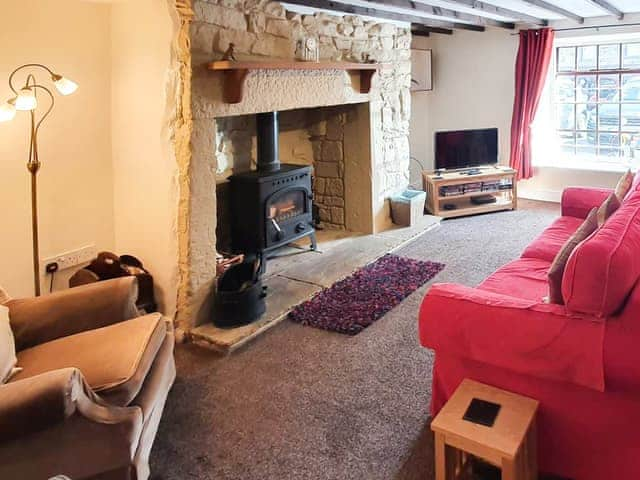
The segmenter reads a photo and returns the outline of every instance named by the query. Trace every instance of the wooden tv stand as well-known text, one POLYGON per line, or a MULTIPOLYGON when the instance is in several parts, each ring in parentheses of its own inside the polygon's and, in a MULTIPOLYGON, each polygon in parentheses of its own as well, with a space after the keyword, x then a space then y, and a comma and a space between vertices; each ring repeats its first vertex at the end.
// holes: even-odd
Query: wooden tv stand
POLYGON ((466 170, 454 171, 445 171, 438 176, 433 172, 423 172, 423 185, 427 194, 426 207, 429 213, 445 218, 449 218, 505 210, 515 210, 517 206, 517 188, 516 171, 508 167, 496 166, 475 168, 480 173, 467 174, 466 170), (496 202, 478 205, 471 202, 472 197, 488 194, 496 197, 496 202), (482 190, 483 186, 495 185, 495 181, 510 184, 509 188, 482 190), (444 205, 450 205, 456 208, 446 209, 444 205), (446 190, 453 194, 444 195, 446 190), (478 184, 482 185, 478 191, 478 184))

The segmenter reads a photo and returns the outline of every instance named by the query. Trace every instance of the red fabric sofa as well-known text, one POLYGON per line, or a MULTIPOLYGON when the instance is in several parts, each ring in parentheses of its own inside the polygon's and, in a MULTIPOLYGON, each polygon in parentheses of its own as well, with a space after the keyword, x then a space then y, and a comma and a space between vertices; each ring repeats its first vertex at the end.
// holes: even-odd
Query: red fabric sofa
POLYGON ((435 284, 424 297, 419 316, 419 332, 421 344, 435 350, 431 413, 436 415, 464 378, 469 378, 540 400, 538 423, 539 467, 541 471, 579 480, 640 479, 640 286, 640 190, 633 191, 602 227, 578 246, 569 259, 561 285, 566 305, 549 305, 542 300, 548 293, 547 272, 557 252, 594 206, 598 206, 612 191, 604 189, 568 188, 562 196, 562 215, 524 250, 520 258, 502 267, 475 288, 454 284, 435 284))

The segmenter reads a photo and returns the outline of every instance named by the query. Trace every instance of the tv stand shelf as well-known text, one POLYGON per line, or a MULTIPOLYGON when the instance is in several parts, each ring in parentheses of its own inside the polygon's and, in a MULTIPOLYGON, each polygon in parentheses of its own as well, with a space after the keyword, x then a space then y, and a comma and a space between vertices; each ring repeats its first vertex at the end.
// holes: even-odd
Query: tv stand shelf
POLYGON ((490 166, 478 168, 479 173, 469 174, 465 171, 444 171, 438 175, 434 172, 423 172, 423 180, 424 188, 427 194, 426 208, 431 214, 446 218, 450 218, 504 210, 517 210, 517 186, 516 171, 508 167, 490 166), (476 204, 471 201, 472 197, 490 195, 496 198, 495 203, 476 204), (455 193, 449 195, 442 194, 447 190, 455 193), (494 187, 502 181, 503 188, 494 187))

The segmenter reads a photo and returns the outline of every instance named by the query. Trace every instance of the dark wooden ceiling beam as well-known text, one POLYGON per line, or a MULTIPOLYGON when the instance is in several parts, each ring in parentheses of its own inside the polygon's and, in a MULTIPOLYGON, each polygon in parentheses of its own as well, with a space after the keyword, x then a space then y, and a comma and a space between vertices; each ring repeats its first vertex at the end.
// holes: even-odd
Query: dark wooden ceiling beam
POLYGON ((624 20, 624 13, 618 9, 606 0, 587 0, 609 13, 615 16, 620 20, 624 20))
POLYGON ((547 2, 543 0, 521 0, 526 3, 555 13, 560 15, 564 17, 576 21, 577 23, 584 24, 584 18, 570 11, 547 2))
POLYGON ((548 26, 548 20, 540 18, 507 8, 497 6, 478 0, 447 0, 447 2, 469 7, 478 11, 480 16, 483 13, 488 14, 492 14, 515 19, 524 23, 537 26, 548 26))
POLYGON ((439 17, 443 17, 444 20, 455 20, 466 21, 478 25, 491 26, 509 29, 514 29, 516 25, 512 22, 506 22, 445 8, 439 6, 435 6, 409 0, 366 0, 370 3, 373 3, 401 8, 439 17))
POLYGON ((340 12, 355 15, 360 15, 405 22, 417 24, 427 27, 434 27, 446 29, 461 29, 481 32, 485 30, 485 26, 454 22, 449 22, 420 16, 401 13, 375 8, 367 7, 329 0, 284 0, 284 3, 294 4, 309 7, 340 12))
POLYGON ((442 34, 449 35, 453 34, 453 30, 439 27, 426 27, 422 25, 415 24, 411 24, 412 34, 419 36, 429 36, 430 33, 442 34))

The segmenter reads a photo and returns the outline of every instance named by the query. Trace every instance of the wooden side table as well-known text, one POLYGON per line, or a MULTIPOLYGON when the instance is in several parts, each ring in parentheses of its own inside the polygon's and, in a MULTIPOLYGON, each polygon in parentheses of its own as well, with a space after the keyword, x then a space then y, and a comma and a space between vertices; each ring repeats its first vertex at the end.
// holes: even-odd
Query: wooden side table
POLYGON ((433 421, 431 427, 435 434, 435 446, 436 480, 455 480, 464 472, 469 455, 477 457, 501 469, 503 480, 537 480, 536 427, 535 423, 538 401, 470 380, 465 379, 433 421), (473 397, 500 404, 501 408, 492 427, 485 426, 462 419, 473 397))

